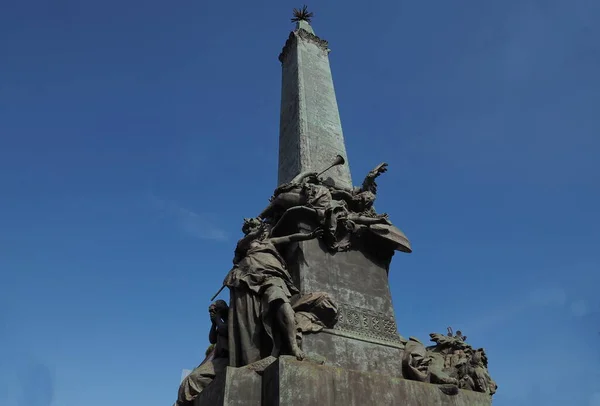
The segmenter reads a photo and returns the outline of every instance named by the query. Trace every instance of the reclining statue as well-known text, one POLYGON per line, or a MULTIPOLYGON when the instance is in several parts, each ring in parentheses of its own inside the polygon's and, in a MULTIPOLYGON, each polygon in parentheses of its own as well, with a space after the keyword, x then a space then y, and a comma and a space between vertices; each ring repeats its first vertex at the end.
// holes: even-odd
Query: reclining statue
POLYGON ((362 188, 346 189, 337 188, 327 185, 318 177, 316 172, 302 172, 289 182, 278 187, 274 192, 269 205, 260 213, 259 218, 270 219, 272 223, 276 223, 287 210, 298 207, 303 207, 315 211, 319 222, 325 230, 324 239, 331 250, 337 249, 338 245, 336 239, 339 221, 349 221, 360 225, 391 224, 386 214, 377 215, 372 207, 375 199, 376 185, 373 179, 385 171, 386 165, 381 164, 367 176, 362 188))

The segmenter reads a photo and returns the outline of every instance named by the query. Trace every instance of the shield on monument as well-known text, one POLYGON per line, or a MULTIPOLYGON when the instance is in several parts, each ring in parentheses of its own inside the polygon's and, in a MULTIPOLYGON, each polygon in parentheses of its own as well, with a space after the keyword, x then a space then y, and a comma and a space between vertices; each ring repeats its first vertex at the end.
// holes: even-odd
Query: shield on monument
POLYGON ((375 235, 386 240, 388 242, 393 244, 395 250, 407 253, 411 253, 412 251, 410 243, 408 239, 402 231, 396 227, 392 225, 384 224, 373 224, 368 227, 368 230, 375 235))

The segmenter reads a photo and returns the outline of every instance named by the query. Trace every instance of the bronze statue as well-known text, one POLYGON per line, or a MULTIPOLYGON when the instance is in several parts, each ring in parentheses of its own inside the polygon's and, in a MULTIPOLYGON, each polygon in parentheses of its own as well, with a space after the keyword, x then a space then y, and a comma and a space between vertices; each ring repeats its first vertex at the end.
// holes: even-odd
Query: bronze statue
POLYGON ((314 292, 296 296, 292 302, 292 307, 295 313, 296 335, 298 344, 301 348, 303 334, 317 333, 323 330, 323 328, 333 328, 338 319, 338 307, 332 298, 326 292, 314 292))
POLYGON ((452 327, 447 327, 447 331, 448 331, 447 335, 448 337, 452 337, 460 339, 463 341, 465 341, 467 340, 467 336, 464 336, 460 330, 457 330, 455 335, 453 332, 453 331, 452 327))
POLYGON ((303 172, 298 175, 290 182, 281 186, 276 189, 270 203, 259 216, 262 219, 270 219, 274 224, 286 210, 296 207, 303 206, 315 211, 318 217, 319 223, 324 226, 326 233, 325 237, 328 244, 332 249, 335 245, 335 238, 339 216, 347 212, 344 202, 333 199, 329 188, 321 183, 317 176, 317 172, 303 172))
POLYGON ((331 192, 334 199, 345 201, 349 213, 346 217, 338 216, 342 220, 346 220, 346 227, 354 233, 359 233, 367 231, 391 249, 409 253, 412 251, 409 241, 402 231, 393 225, 389 219, 387 213, 379 214, 375 211, 374 204, 376 198, 377 190, 376 178, 387 171, 387 163, 380 164, 368 173, 362 183, 361 187, 347 188, 332 188, 331 192))
POLYGON ((487 357, 483 348, 481 348, 474 351, 468 362, 465 365, 464 377, 461 381, 461 387, 465 389, 469 389, 474 391, 486 393, 493 395, 497 390, 497 385, 490 375, 487 368, 487 357))
POLYGON ((228 316, 229 308, 226 302, 222 300, 218 300, 209 306, 209 314, 211 322, 211 328, 209 334, 209 341, 211 344, 207 351, 205 360, 186 377, 181 383, 178 394, 178 398, 174 406, 191 406, 196 397, 211 383, 216 376, 224 372, 229 362, 228 355, 228 316))
POLYGON ((367 174, 360 187, 348 188, 343 188, 337 187, 333 188, 332 193, 335 199, 343 200, 347 202, 348 207, 352 212, 359 213, 366 216, 375 216, 377 215, 373 207, 376 198, 377 190, 376 178, 387 171, 388 164, 384 162, 377 166, 367 174))
POLYGON ((411 336, 405 345, 402 363, 402 369, 404 377, 407 379, 423 382, 429 382, 429 374, 428 372, 430 359, 427 354, 425 346, 417 339, 411 336))
POLYGON ((497 391, 497 385, 489 374, 487 367, 487 357, 483 348, 474 350, 472 346, 465 342, 466 338, 459 330, 454 334, 451 327, 449 327, 446 335, 435 333, 430 334, 431 339, 436 345, 425 348, 417 339, 411 338, 405 346, 404 355, 402 361, 404 378, 408 379, 440 385, 450 385, 457 388, 485 393, 492 395, 497 391), (425 349, 426 355, 422 356, 425 349))
POLYGON ((237 367, 246 365, 271 355, 290 354, 301 360, 304 356, 296 341, 296 329, 294 311, 290 303, 291 297, 299 292, 293 283, 283 258, 278 249, 288 243, 316 238, 322 236, 322 231, 318 229, 309 234, 298 233, 281 237, 271 237, 266 234, 261 225, 250 229, 247 237, 252 234, 239 248, 243 255, 225 278, 224 285, 230 288, 230 328, 230 365, 237 367))
MULTIPOLYGON (((376 187, 375 178, 386 171, 387 164, 383 163, 377 167, 367 175, 362 187, 351 189, 341 189, 327 185, 317 176, 321 174, 314 172, 302 172, 291 181, 278 187, 274 192, 269 204, 258 217, 264 219, 270 219, 274 223, 288 210, 297 207, 305 207, 316 212, 319 222, 325 229, 325 241, 330 249, 335 251, 338 247, 337 240, 338 223, 342 221, 365 226, 380 224, 391 225, 386 214, 377 216, 372 206, 375 199, 376 187)), ((344 162, 342 159, 335 162, 331 167, 344 162)))

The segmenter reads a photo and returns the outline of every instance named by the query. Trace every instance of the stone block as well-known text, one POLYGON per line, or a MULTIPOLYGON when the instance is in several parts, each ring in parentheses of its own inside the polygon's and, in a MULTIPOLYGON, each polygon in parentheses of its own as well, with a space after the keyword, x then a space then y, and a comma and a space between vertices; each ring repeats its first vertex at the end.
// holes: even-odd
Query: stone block
POLYGON ((228 367, 225 374, 215 379, 198 397, 194 402, 194 406, 218 406, 222 405, 233 406, 261 406, 261 376, 254 370, 247 368, 238 368, 228 367))
POLYGON ((303 348, 307 355, 312 356, 321 356, 325 358, 325 365, 360 371, 385 371, 385 373, 395 376, 402 376, 401 365, 403 350, 397 347, 389 346, 362 340, 355 337, 346 337, 337 335, 335 330, 329 330, 315 334, 306 334, 303 338, 303 348))
POLYGON ((263 376, 263 397, 262 406, 312 406, 316 405, 339 406, 363 406, 367 405, 388 406, 491 406, 491 397, 485 394, 461 390, 454 395, 446 394, 436 385, 406 380, 401 378, 373 373, 355 371, 297 361, 290 357, 281 357, 278 361, 267 368, 263 376))
MULTIPOLYGON (((330 331, 304 335, 302 347, 306 353, 324 356, 329 364, 343 368, 365 371, 375 370, 388 375, 401 376, 399 364, 403 342, 398 333, 388 281, 388 267, 391 257, 372 255, 366 250, 355 250, 331 254, 319 240, 310 240, 291 246, 285 256, 292 277, 302 293, 325 292, 338 304, 338 322, 330 331)), ((300 224, 297 230, 304 232, 314 226, 300 224)))

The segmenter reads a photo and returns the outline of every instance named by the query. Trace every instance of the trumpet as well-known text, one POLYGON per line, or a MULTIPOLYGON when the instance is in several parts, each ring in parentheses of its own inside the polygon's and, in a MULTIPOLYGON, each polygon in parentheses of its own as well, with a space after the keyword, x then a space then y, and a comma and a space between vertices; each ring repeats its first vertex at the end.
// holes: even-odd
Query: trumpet
POLYGON ((318 173, 317 177, 321 176, 321 175, 329 170, 334 167, 339 165, 343 165, 345 163, 345 159, 340 155, 337 155, 333 163, 328 167, 324 170, 319 173, 318 173))

